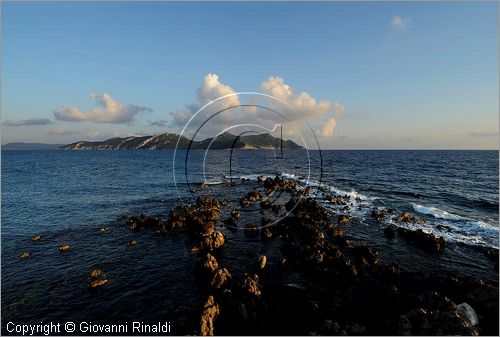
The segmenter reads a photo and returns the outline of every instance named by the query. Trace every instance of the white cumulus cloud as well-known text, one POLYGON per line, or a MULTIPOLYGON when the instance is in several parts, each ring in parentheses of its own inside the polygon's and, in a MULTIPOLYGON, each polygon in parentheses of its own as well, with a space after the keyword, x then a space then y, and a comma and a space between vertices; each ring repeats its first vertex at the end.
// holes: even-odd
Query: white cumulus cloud
POLYGON ((401 29, 405 29, 410 23, 411 22, 410 19, 401 17, 402 16, 396 15, 391 18, 390 25, 395 28, 401 29))
POLYGON ((324 137, 330 137, 334 135, 334 133, 336 125, 336 120, 333 118, 328 118, 328 119, 324 121, 320 129, 316 132, 319 136, 324 137))
MULTIPOLYGON (((209 109, 211 113, 240 105, 240 100, 234 89, 227 85, 220 82, 219 75, 210 73, 203 78, 201 85, 196 92, 196 97, 194 103, 187 105, 185 110, 178 110, 171 113, 174 125, 184 126, 186 123, 196 112, 207 104, 216 100, 224 96, 229 96, 217 101, 212 104, 209 109)), ((227 119, 232 118, 233 112, 229 110, 220 115, 227 119)))
POLYGON ((289 105, 290 109, 286 116, 291 120, 322 116, 330 112, 331 104, 328 100, 322 100, 318 103, 310 94, 303 92, 296 94, 290 86, 285 83, 283 78, 271 76, 261 84, 261 88, 262 92, 278 99, 289 105))
POLYGON ((58 120, 75 122, 88 121, 99 123, 131 123, 140 112, 151 112, 152 110, 147 107, 138 106, 131 104, 124 104, 114 100, 112 98, 108 93, 94 93, 90 95, 96 105, 95 107, 86 111, 82 111, 76 107, 62 107, 53 111, 54 116, 58 120))
MULTIPOLYGON (((271 128, 277 124, 285 124, 283 130, 286 135, 295 136, 299 134, 299 130, 306 125, 305 120, 320 131, 321 135, 326 137, 332 135, 336 124, 334 117, 342 117, 346 109, 344 105, 338 102, 331 102, 325 99, 318 100, 308 93, 294 90, 282 77, 270 76, 260 84, 260 88, 262 93, 273 97, 286 104, 284 105, 273 99, 258 97, 250 98, 255 100, 264 99, 262 105, 278 111, 279 115, 258 107, 246 107, 239 109, 231 109, 223 112, 215 119, 202 127, 208 130, 217 130, 234 125, 248 123, 248 124, 265 125, 271 128), (321 121, 328 121, 322 126, 321 121)), ((234 89, 228 85, 223 83, 217 74, 209 73, 203 79, 201 85, 197 90, 194 103, 187 105, 185 109, 170 112, 172 119, 172 125, 184 126, 197 111, 207 104, 213 102, 197 119, 198 124, 205 122, 209 116, 224 109, 241 105, 241 101, 245 96, 239 97, 234 89), (227 96, 220 100, 216 100, 224 96, 227 96)), ((251 101, 247 103, 262 103, 259 101, 251 101)))

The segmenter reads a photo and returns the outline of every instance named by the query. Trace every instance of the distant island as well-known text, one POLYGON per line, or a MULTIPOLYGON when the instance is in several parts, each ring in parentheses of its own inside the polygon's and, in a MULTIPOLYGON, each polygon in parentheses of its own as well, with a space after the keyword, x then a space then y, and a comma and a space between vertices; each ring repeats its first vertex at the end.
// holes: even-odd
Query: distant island
MULTIPOLYGON (((1 146, 3 150, 134 150, 175 149, 180 135, 169 133, 164 134, 149 136, 114 137, 103 141, 92 142, 88 141, 79 141, 67 145, 53 144, 25 143, 9 143, 1 146)), ((301 149, 302 147, 290 140, 282 140, 267 133, 263 134, 247 135, 239 137, 229 133, 225 133, 215 138, 210 138, 200 141, 192 141, 191 144, 189 139, 181 136, 178 148, 183 149, 191 148, 192 149, 205 149, 209 147, 216 150, 234 149, 249 150, 261 150, 280 149, 281 145, 285 149, 301 149)))
POLYGON ((55 150, 65 145, 61 144, 55 144, 35 143, 13 142, 12 143, 8 143, 1 146, 2 151, 3 150, 55 150))

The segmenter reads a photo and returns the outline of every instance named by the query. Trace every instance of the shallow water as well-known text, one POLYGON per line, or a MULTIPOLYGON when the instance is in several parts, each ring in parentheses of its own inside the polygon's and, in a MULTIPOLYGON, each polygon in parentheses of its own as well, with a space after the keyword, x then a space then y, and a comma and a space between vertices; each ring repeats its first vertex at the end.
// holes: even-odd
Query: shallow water
MULTIPOLYGON (((255 184, 257 175, 273 176, 278 172, 290 179, 297 179, 334 194, 348 194, 352 196, 352 210, 344 212, 354 218, 354 225, 348 228, 348 235, 359 242, 365 242, 381 249, 381 259, 390 262, 397 257, 403 268, 439 272, 448 270, 495 279, 499 277, 488 260, 475 250, 475 246, 498 247, 498 151, 325 151, 321 152, 287 151, 284 159, 276 159, 272 151, 211 151, 206 157, 203 171, 204 151, 194 151, 177 153, 174 176, 173 151, 93 151, 75 152, 53 151, 2 151, 2 317, 4 322, 74 321, 117 322, 133 319, 153 322, 171 320, 175 329, 187 323, 187 314, 191 313, 199 292, 190 251, 182 234, 160 237, 146 231, 135 234, 131 233, 120 218, 124 215, 145 213, 166 218, 169 210, 182 201, 189 202, 201 192, 192 193, 188 190, 206 180, 212 183, 207 191, 235 202, 255 184), (432 255, 396 240, 389 242, 381 233, 391 219, 382 224, 372 221, 370 215, 374 207, 396 208, 397 212, 410 211, 428 220, 423 229, 445 237, 449 244, 444 254, 432 255), (86 284, 88 273, 94 267, 101 267, 111 281, 102 289, 90 292, 86 284), (233 189, 217 183, 232 177, 237 184, 233 189), (65 241, 71 244, 70 251, 62 254, 56 248, 65 241), (24 262, 18 258, 27 249, 33 256, 24 262), (99 234, 98 227, 109 226, 109 234, 99 234), (37 234, 43 236, 39 242, 31 242, 31 236, 37 234), (127 245, 133 237, 140 243, 133 247, 127 245), (250 180, 241 184, 240 176, 250 180)), ((276 245, 246 238, 241 231, 232 232, 222 229, 229 239, 221 260, 231 265, 237 274, 240 263, 256 251, 272 257, 280 255, 276 245)), ((258 211, 250 209, 243 214, 242 222, 257 221, 258 211)))

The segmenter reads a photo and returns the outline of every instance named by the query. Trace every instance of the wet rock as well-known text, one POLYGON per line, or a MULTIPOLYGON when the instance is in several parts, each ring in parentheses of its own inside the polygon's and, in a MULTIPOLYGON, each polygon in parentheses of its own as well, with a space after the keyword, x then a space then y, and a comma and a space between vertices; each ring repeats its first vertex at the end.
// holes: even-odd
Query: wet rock
POLYGON ((251 191, 253 192, 249 192, 245 197, 240 200, 240 204, 244 207, 247 207, 252 204, 263 200, 263 196, 260 193, 256 191, 251 191))
POLYGON ((213 248, 216 249, 217 249, 223 246, 225 242, 225 239, 222 233, 218 231, 215 233, 215 237, 213 243, 213 248))
POLYGON ((135 232, 141 229, 147 228, 152 230, 156 232, 163 232, 165 229, 165 223, 161 219, 152 217, 142 214, 141 214, 139 218, 132 216, 128 218, 127 223, 131 231, 135 232))
MULTIPOLYGON (((200 226, 210 221, 214 222, 219 219, 220 213, 221 203, 212 196, 210 195, 206 195, 197 197, 195 204, 178 206, 170 211, 168 222, 165 224, 157 218, 156 221, 150 221, 157 231, 163 231, 167 228, 171 230, 176 230, 189 229, 195 234, 200 231, 200 226)), ((139 225, 144 226, 139 222, 136 227, 140 227, 139 225)))
POLYGON ((240 212, 238 210, 234 209, 232 209, 231 212, 231 217, 236 220, 238 220, 240 217, 240 212))
POLYGON ((349 221, 349 216, 345 215, 339 215, 338 220, 338 224, 341 225, 347 224, 349 221))
POLYGON ((426 222, 423 218, 417 217, 412 214, 409 212, 404 212, 404 213, 399 216, 400 217, 395 217, 394 220, 398 222, 417 223, 424 223, 426 222))
POLYGON ((138 241, 135 239, 133 239, 129 241, 129 245, 132 246, 133 246, 137 245, 138 241))
POLYGON ((245 272, 241 286, 242 288, 252 295, 259 298, 261 295, 261 289, 259 276, 255 274, 251 276, 245 272))
POLYGON ((261 175, 260 174, 257 178, 258 182, 264 182, 264 177, 261 175))
POLYGON ((214 234, 215 232, 215 224, 211 221, 208 222, 202 225, 201 230, 201 235, 205 236, 209 236, 214 234))
POLYGON ((224 286, 231 277, 231 275, 229 271, 225 268, 221 268, 216 271, 213 276, 211 282, 210 280, 210 285, 215 288, 220 288, 224 286))
POLYGON ((364 258, 368 264, 368 266, 373 266, 378 264, 380 260, 379 253, 377 250, 371 247, 367 246, 357 246, 352 249, 353 254, 355 255, 357 259, 361 259, 360 260, 364 258))
POLYGON ((270 239, 271 238, 273 234, 272 233, 268 228, 264 228, 261 233, 262 237, 266 239, 270 239))
POLYGON ((398 263, 394 263, 394 262, 388 266, 387 271, 390 275, 395 275, 400 273, 400 267, 398 263))
POLYGON ((199 243, 196 247, 198 247, 197 251, 204 250, 209 250, 218 249, 222 247, 224 245, 225 241, 224 235, 219 231, 217 231, 210 235, 202 236, 202 237, 199 243))
POLYGON ((424 232, 421 228, 414 231, 399 227, 397 231, 403 238, 409 242, 418 246, 427 251, 432 252, 442 252, 445 247, 445 241, 443 237, 439 236, 439 237, 432 234, 424 232))
POLYGON ((274 179, 273 179, 269 177, 270 178, 266 178, 264 182, 264 187, 267 189, 273 189, 276 184, 275 183, 274 179))
POLYGON ((200 321, 200 335, 205 336, 214 336, 214 321, 219 314, 219 306, 215 301, 214 297, 210 295, 204 305, 203 310, 200 321))
POLYGON ((261 209, 267 209, 271 208, 271 205, 268 200, 263 200, 265 201, 261 201, 260 204, 261 209))
POLYGON ((206 189, 210 186, 206 183, 202 183, 200 186, 200 189, 204 190, 202 189, 206 189))
POLYGON ((457 306, 457 311, 460 316, 468 322, 471 326, 475 326, 479 324, 479 321, 476 313, 474 309, 468 304, 464 302, 458 305, 457 306))
POLYGON ((371 215, 375 220, 380 222, 384 220, 386 216, 393 214, 393 210, 388 210, 377 208, 372 211, 371 215))
POLYGON ((259 228, 254 223, 250 223, 246 225, 245 224, 244 232, 246 236, 255 236, 259 234, 259 228))
POLYGON ((214 272, 218 267, 219 266, 217 261, 215 257, 209 253, 207 253, 206 259, 203 264, 203 267, 208 270, 212 272, 214 272))
POLYGON ((99 278, 101 279, 92 279, 88 281, 88 284, 89 288, 97 288, 102 286, 108 283, 108 279, 104 278, 99 278))
POLYGON ((95 278, 96 277, 97 277, 103 274, 103 273, 102 269, 96 268, 90 271, 90 276, 95 278))
POLYGON ((63 243, 65 244, 61 244, 59 247, 59 251, 61 252, 65 252, 69 250, 70 249, 70 245, 67 243, 63 243))
POLYGON ((435 310, 433 311, 422 308, 418 308, 411 311, 400 317, 398 325, 398 335, 453 335, 476 336, 478 335, 478 331, 459 315, 456 311, 450 310, 435 310))
POLYGON ((20 259, 24 260, 27 259, 31 256, 29 252, 27 250, 26 252, 22 252, 24 253, 20 255, 20 259))
POLYGON ((258 260, 258 264, 260 269, 262 270, 266 267, 267 261, 267 257, 265 255, 261 255, 258 260))
POLYGON ((384 234, 387 238, 391 238, 391 239, 395 237, 395 232, 396 232, 393 226, 389 226, 384 229, 384 234))
POLYGON ((343 238, 345 234, 345 230, 344 227, 340 226, 334 226, 336 227, 332 228, 331 232, 330 232, 333 238, 343 238))
POLYGON ((41 237, 40 235, 36 235, 32 237, 31 240, 34 241, 38 241, 42 238, 41 237))

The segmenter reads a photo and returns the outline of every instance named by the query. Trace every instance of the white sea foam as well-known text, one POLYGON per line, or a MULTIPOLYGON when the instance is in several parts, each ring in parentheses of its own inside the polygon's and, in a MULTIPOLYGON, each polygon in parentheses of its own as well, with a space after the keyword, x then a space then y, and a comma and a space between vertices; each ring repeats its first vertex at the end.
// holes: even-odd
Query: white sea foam
MULTIPOLYGON (((447 242, 463 243, 469 245, 483 246, 494 248, 498 248, 498 235, 499 229, 497 225, 481 220, 473 219, 446 211, 432 206, 427 206, 411 203, 412 207, 417 213, 425 215, 428 223, 407 223, 395 222, 392 216, 386 219, 386 223, 413 230, 421 229, 425 232, 444 237, 447 242)), ((302 189, 308 186, 313 187, 313 192, 310 196, 316 198, 320 202, 328 209, 332 210, 340 214, 347 214, 352 217, 356 217, 362 222, 369 218, 371 213, 374 200, 385 201, 377 197, 364 195, 354 190, 349 191, 341 189, 333 185, 310 179, 306 177, 290 173, 283 172, 278 174, 285 179, 297 181, 303 184, 302 189), (321 197, 322 192, 326 192, 336 196, 342 196, 347 195, 351 197, 348 203, 350 210, 341 210, 345 205, 335 205, 328 202, 321 197)), ((260 174, 252 175, 235 175, 231 177, 227 176, 225 178, 239 179, 244 178, 255 182, 260 174)), ((266 178, 270 177, 274 179, 275 175, 262 175, 266 178)))
POLYGON ((434 218, 448 220, 462 220, 465 218, 464 217, 454 214, 448 212, 435 207, 428 207, 413 203, 412 204, 412 205, 415 211, 419 213, 433 216, 434 218))

